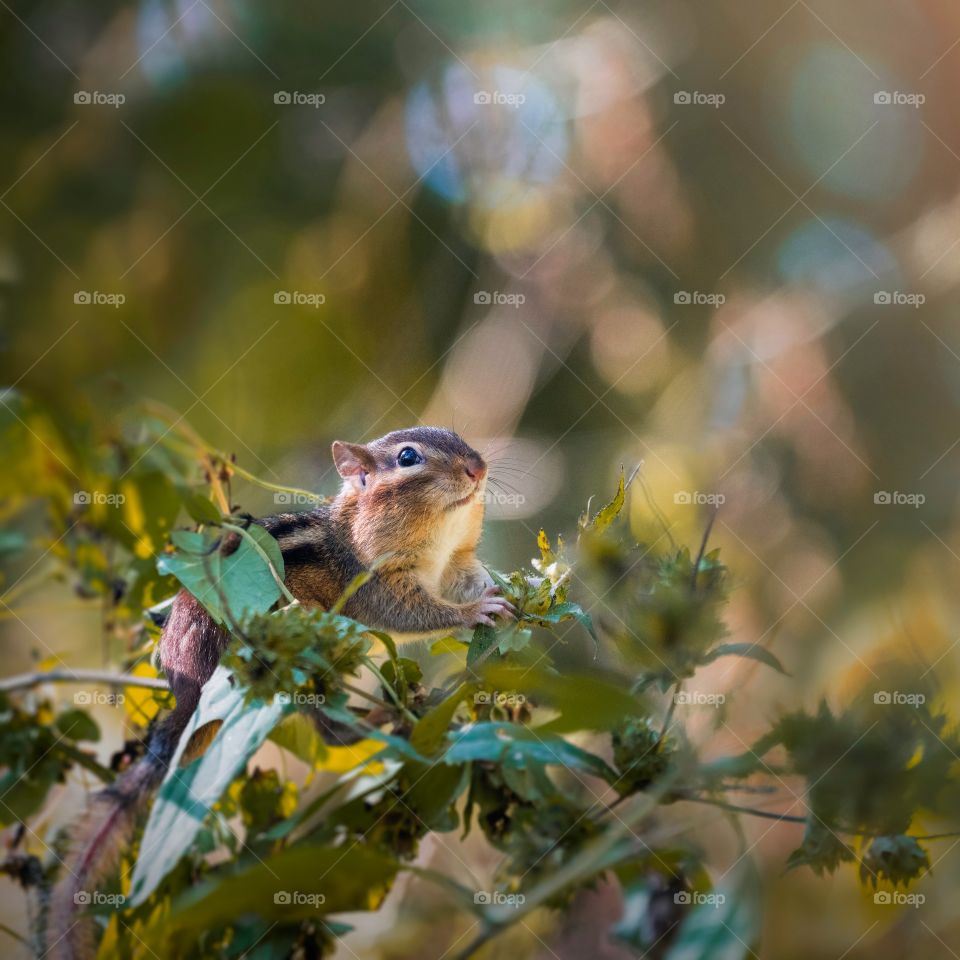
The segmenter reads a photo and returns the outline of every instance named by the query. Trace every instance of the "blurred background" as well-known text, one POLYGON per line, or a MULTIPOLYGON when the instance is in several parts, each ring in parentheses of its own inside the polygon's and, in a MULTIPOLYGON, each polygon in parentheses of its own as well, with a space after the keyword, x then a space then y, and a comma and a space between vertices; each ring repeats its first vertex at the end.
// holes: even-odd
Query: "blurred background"
MULTIPOLYGON (((845 701, 896 662, 909 664, 946 702, 957 699, 960 551, 956 480, 960 457, 960 125, 954 99, 960 76, 960 9, 941 1, 648 2, 452 3, 412 0, 349 5, 192 0, 1 3, 0 344, 5 428, 17 428, 19 396, 75 437, 150 398, 263 479, 333 494, 332 439, 366 440, 417 422, 453 427, 488 454, 501 484, 491 506, 484 556, 505 570, 530 560, 537 530, 570 531, 590 495, 610 496, 621 464, 643 464, 630 509, 638 538, 659 539, 651 502, 668 517, 673 537, 696 547, 713 506, 721 506, 711 535, 737 580, 728 616, 732 639, 768 645, 794 676, 718 665, 703 689, 738 691, 724 710, 686 708, 705 753, 737 752, 784 709, 845 701)), ((782 867, 803 828, 761 821, 744 825, 765 877, 764 957, 958 956, 960 928, 953 902, 960 866, 954 839, 935 846, 923 910, 876 907, 849 867, 826 879, 782 867)), ((52 651, 72 666, 102 665, 101 610, 62 582, 3 597, 0 626, 7 673, 21 672, 52 651)), ((408 956, 399 914, 386 915, 349 937, 342 955, 408 956), (376 943, 386 925, 395 947, 376 943)), ((736 843, 727 828, 702 831, 720 874, 736 843)), ((276 510, 271 493, 242 485, 233 496, 255 515, 276 510)), ((22 929, 22 896, 10 886, 0 920, 22 929)), ((6 566, 6 587, 20 579, 41 556, 6 566)), ((802 813, 802 802, 783 793, 776 808, 802 813)), ((529 937, 523 955, 550 955, 529 937)), ((603 597, 577 597, 597 613, 603 597)))

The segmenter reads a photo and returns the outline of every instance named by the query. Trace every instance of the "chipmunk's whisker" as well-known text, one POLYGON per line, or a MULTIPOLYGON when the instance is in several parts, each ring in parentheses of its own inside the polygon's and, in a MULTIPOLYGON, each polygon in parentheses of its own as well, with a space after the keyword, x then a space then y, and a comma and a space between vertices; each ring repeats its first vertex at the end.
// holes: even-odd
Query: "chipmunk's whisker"
POLYGON ((539 482, 543 482, 542 478, 531 472, 518 467, 514 467, 497 463, 490 465, 490 472, 505 473, 520 479, 528 477, 539 482))
POLYGON ((516 487, 508 483, 501 478, 497 478, 489 477, 488 481, 494 488, 521 495, 522 492, 516 487))

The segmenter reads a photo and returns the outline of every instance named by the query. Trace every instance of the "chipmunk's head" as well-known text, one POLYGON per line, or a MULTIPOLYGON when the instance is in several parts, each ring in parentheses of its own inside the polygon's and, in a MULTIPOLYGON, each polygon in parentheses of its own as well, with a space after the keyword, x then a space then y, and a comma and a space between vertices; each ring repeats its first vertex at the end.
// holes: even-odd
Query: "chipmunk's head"
POLYGON ((395 517, 400 514, 425 519, 481 504, 488 468, 481 455, 454 432, 432 427, 416 427, 390 433, 365 445, 335 441, 332 447, 333 460, 344 483, 344 493, 356 496, 365 508, 379 508, 395 517))

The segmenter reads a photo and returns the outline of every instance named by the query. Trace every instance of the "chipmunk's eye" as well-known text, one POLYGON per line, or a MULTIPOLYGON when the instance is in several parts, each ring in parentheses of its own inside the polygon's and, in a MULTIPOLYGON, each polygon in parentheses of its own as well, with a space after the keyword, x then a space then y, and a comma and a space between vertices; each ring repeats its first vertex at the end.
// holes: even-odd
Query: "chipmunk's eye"
POLYGON ((397 464, 401 467, 410 467, 424 462, 423 458, 413 447, 404 447, 399 453, 397 457, 397 464))

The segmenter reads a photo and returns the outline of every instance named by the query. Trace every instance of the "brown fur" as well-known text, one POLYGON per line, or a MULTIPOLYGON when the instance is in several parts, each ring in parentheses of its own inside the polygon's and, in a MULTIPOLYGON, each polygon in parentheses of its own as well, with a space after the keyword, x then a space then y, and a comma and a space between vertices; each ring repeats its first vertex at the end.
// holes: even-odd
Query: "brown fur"
MULTIPOLYGON (((485 463, 456 433, 421 427, 391 433, 367 445, 334 443, 333 456, 345 485, 333 503, 304 514, 282 514, 258 520, 280 543, 287 587, 301 603, 329 608, 358 574, 376 565, 374 575, 347 601, 343 612, 371 627, 414 636, 490 622, 490 615, 510 615, 510 604, 492 595, 491 579, 474 554, 482 531, 485 463), (412 446, 425 462, 406 469, 397 464, 399 450, 412 446)), ((90 920, 77 917, 74 896, 82 890, 92 891, 111 872, 130 842, 143 807, 164 776, 180 736, 196 706, 202 687, 215 668, 230 637, 188 591, 179 591, 160 641, 160 660, 178 704, 153 732, 148 754, 92 800, 91 807, 75 829, 62 880, 53 891, 47 926, 47 956, 51 960, 86 960, 94 956, 95 927, 90 920)), ((236 539, 224 543, 225 553, 236 548, 236 539)))

